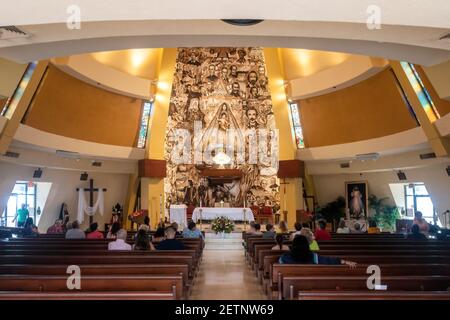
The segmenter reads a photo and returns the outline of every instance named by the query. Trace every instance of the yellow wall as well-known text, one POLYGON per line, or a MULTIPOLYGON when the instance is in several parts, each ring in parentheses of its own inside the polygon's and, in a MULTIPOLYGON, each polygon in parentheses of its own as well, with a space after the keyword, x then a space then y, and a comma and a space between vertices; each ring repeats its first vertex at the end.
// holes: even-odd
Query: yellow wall
MULTIPOLYGON (((146 158, 151 159, 164 160, 164 154, 169 103, 176 61, 177 49, 168 48, 163 50, 159 64, 158 71, 158 81, 156 94, 152 114, 150 121, 150 129, 147 142, 146 154, 146 158)), ((160 195, 164 195, 164 179, 152 178, 143 178, 141 181, 141 197, 142 201, 141 205, 142 209, 148 209, 152 226, 155 228, 159 221, 160 207, 160 195)))
POLYGON ((0 59, 0 96, 7 97, 11 97, 13 94, 22 76, 26 69, 27 64, 20 64, 1 58, 0 59))
POLYGON ((284 84, 284 77, 279 50, 275 48, 264 48, 264 54, 269 82, 269 86, 272 99, 273 109, 277 128, 279 131, 279 160, 290 160, 295 159, 296 149, 294 139, 292 135, 290 120, 290 116, 284 84))
POLYGON ((400 92, 396 85, 395 78, 391 71, 387 69, 368 79, 353 86, 328 94, 299 101, 299 105, 305 143, 306 147, 315 147, 346 143, 380 137, 400 132, 414 128, 416 124, 403 100, 400 92))
POLYGON ((125 146, 135 146, 139 129, 142 106, 142 100, 117 94, 92 86, 69 75, 50 65, 47 73, 44 78, 26 115, 24 123, 30 126, 40 130, 72 138, 107 144, 125 146))

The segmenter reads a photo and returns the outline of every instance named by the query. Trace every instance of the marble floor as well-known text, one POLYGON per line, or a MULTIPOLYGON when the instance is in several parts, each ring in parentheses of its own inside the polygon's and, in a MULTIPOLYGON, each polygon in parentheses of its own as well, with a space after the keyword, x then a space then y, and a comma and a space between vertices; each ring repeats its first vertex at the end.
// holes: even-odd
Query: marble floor
POLYGON ((194 284, 190 298, 192 300, 225 300, 229 299, 244 300, 261 300, 266 298, 262 291, 262 287, 258 283, 255 275, 250 269, 246 263, 243 249, 236 249, 232 250, 204 250, 202 263, 194 284))

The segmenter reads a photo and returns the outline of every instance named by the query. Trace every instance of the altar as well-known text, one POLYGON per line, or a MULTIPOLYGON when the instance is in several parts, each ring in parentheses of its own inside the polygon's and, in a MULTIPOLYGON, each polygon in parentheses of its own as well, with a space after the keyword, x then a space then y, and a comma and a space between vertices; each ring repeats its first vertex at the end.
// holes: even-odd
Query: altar
POLYGON ((253 213, 250 208, 237 208, 215 207, 199 207, 195 208, 191 219, 195 222, 202 220, 212 220, 220 216, 224 216, 234 221, 245 221, 250 222, 255 221, 253 213))

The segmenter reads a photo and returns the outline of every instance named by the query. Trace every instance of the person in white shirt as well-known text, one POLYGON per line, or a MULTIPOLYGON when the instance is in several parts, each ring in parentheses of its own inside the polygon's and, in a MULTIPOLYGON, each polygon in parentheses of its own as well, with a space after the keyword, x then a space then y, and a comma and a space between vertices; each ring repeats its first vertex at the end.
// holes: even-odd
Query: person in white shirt
POLYGON ((117 232, 116 236, 116 240, 109 243, 108 246, 108 250, 120 250, 129 251, 133 250, 131 245, 126 243, 127 233, 126 229, 121 229, 117 232))
POLYGON ((339 233, 346 234, 350 233, 350 229, 346 226, 346 224, 345 220, 340 220, 338 227, 338 230, 337 228, 336 233, 339 233))
POLYGON ((72 228, 66 232, 65 237, 65 239, 85 239, 86 237, 84 231, 80 230, 79 227, 79 223, 77 220, 72 223, 72 228))

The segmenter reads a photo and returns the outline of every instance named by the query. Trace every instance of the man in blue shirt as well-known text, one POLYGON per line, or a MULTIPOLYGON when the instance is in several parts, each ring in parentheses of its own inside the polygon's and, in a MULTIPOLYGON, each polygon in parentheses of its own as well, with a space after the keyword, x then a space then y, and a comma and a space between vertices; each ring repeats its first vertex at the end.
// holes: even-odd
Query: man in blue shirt
POLYGON ((192 221, 191 220, 188 224, 188 227, 184 229, 182 234, 183 238, 204 238, 202 232, 198 229, 196 227, 196 223, 192 221))
POLYGON ((183 250, 185 249, 183 243, 180 241, 175 239, 176 234, 176 230, 172 227, 170 226, 166 228, 165 233, 165 240, 161 241, 157 246, 156 249, 159 250, 183 250))

